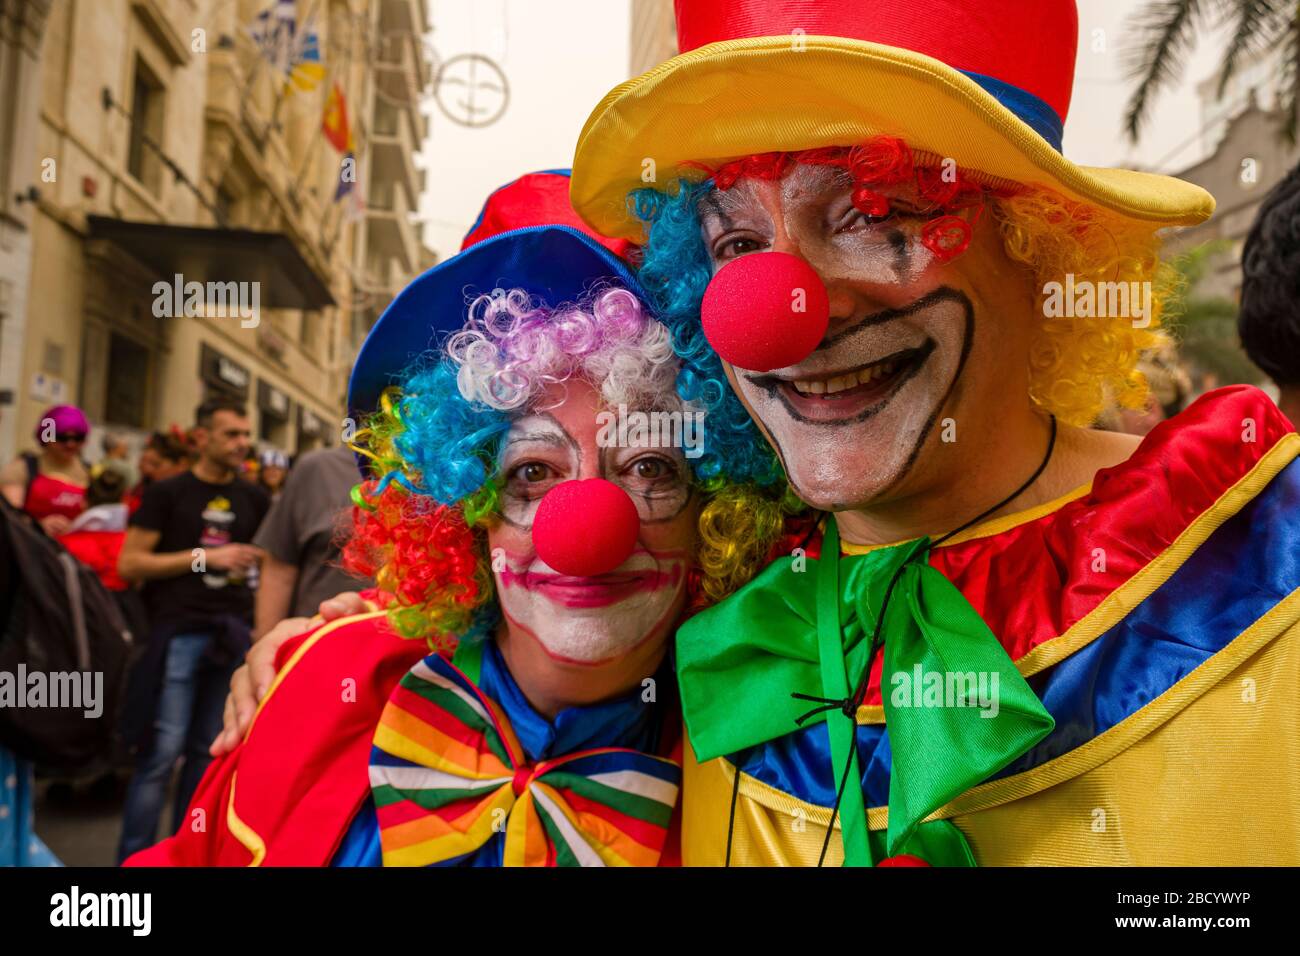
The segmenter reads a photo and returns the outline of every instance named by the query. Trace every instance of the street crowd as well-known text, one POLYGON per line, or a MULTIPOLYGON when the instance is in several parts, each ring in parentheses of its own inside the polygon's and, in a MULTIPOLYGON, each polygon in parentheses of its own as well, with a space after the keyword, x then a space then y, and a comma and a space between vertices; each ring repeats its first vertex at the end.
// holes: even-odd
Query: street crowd
MULTIPOLYGON (((90 464, 83 455, 92 431, 88 417, 75 405, 54 406, 43 413, 32 434, 38 451, 25 453, 0 471, 0 486, 10 507, 5 520, 30 520, 92 572, 119 610, 132 644, 120 708, 102 718, 114 723, 112 751, 90 767, 101 792, 127 778, 119 858, 155 843, 165 823, 175 830, 210 760, 209 748, 220 730, 229 681, 256 633, 287 617, 314 614, 321 600, 362 585, 339 568, 336 535, 347 510, 356 467, 351 451, 339 447, 307 452, 293 465, 280 449, 254 450, 247 411, 240 402, 217 397, 199 406, 192 426, 151 433, 133 464, 126 437, 112 433, 101 438, 102 457, 90 464), (170 824, 163 816, 167 795, 172 794, 170 824)), ((10 821, 28 818, 34 767, 0 748, 1 777, 12 783, 0 792, 10 821)), ((35 834, 0 836, 0 864, 36 864, 53 860, 35 834)), ((58 592, 60 581, 28 582, 58 592)), ((72 778, 83 788, 85 771, 72 778)))

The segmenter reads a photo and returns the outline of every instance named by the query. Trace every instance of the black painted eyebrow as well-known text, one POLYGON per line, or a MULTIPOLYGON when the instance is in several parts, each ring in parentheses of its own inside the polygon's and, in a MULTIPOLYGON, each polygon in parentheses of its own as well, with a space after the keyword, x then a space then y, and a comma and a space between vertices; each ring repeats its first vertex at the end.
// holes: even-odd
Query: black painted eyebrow
POLYGON ((612 459, 625 452, 638 455, 646 453, 657 452, 663 453, 677 472, 678 476, 689 483, 691 479, 688 463, 683 449, 678 446, 609 446, 600 448, 598 460, 603 475, 611 465, 612 459))
POLYGON ((706 213, 711 213, 713 218, 717 220, 725 230, 729 230, 735 227, 734 221, 725 207, 729 205, 734 207, 736 202, 724 203, 724 198, 720 195, 721 191, 715 188, 702 197, 696 207, 706 207, 701 214, 701 220, 708 218, 706 213))

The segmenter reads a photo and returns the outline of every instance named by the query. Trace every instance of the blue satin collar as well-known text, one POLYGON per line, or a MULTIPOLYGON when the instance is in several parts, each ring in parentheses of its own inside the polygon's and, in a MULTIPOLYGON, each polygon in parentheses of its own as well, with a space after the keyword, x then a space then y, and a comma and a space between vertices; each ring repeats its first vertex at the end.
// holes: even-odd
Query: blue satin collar
MULTIPOLYGON (((656 753, 662 721, 660 706, 642 701, 642 691, 637 689, 622 697, 591 705, 566 708, 549 720, 534 709, 511 675, 494 641, 487 641, 483 648, 479 688, 502 707, 529 759, 536 761, 597 747, 624 747, 650 753, 656 753)), ((663 668, 656 678, 656 693, 672 687, 672 672, 663 668)))

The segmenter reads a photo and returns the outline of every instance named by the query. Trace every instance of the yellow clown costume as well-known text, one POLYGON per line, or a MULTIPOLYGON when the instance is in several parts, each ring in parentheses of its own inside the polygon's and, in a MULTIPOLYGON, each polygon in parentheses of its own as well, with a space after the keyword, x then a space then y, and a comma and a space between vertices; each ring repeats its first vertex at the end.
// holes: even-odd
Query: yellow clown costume
MULTIPOLYGON (((689 865, 872 865, 883 860, 941 865, 1300 865, 1300 708, 1291 692, 1300 675, 1300 438, 1264 393, 1239 386, 1213 392, 1153 431, 1130 457, 1053 502, 975 525, 937 543, 925 538, 867 548, 841 544, 834 516, 730 597, 679 629, 676 661, 688 739, 683 780, 683 862, 689 865)), ((680 55, 612 91, 594 110, 578 141, 571 191, 575 209, 605 235, 644 239, 627 197, 651 182, 699 181, 721 166, 760 154, 852 146, 882 135, 904 139, 922 165, 953 157, 970 179, 994 188, 1035 187, 1152 228, 1200 223, 1215 207, 1204 190, 1168 177, 1076 166, 1060 152, 1078 36, 1073 0, 881 0, 810 3, 805 0, 677 1, 680 55)))
MULTIPOLYGON (((1212 393, 1151 433, 1129 461, 1098 473, 1090 485, 1040 508, 990 521, 929 552, 927 564, 958 589, 996 637, 996 645, 1051 716, 1052 729, 1011 761, 940 804, 912 809, 918 820, 948 820, 960 831, 979 865, 1295 865, 1300 859, 1300 711, 1291 692, 1300 672, 1300 439, 1263 393, 1243 387, 1212 393), (1244 443, 1242 429, 1259 431, 1244 443)), ((780 688, 764 689, 765 678, 813 643, 817 614, 808 595, 822 555, 813 545, 804 571, 783 557, 730 600, 690 621, 679 634, 679 666, 689 738, 684 784, 683 859, 688 864, 724 863, 730 807, 740 769, 731 852, 732 864, 817 864, 837 784, 825 722, 789 731, 807 706, 789 698, 792 690, 823 691, 816 667, 789 667, 780 688), (746 723, 746 713, 767 708, 771 723, 746 723), (733 714, 723 740, 714 730, 725 712, 733 714)), ((892 771, 898 759, 885 728, 902 725, 930 690, 886 675, 884 654, 875 659, 866 702, 854 715, 866 815, 878 858, 888 852, 892 771)), ((923 747, 909 769, 924 775, 934 762, 961 762, 967 755, 923 747)), ((869 619, 875 596, 845 575, 843 603, 865 602, 856 619, 869 619)), ((898 547, 844 548, 840 562, 885 561, 898 547)), ((861 659, 862 627, 844 627, 844 660, 861 659)), ((840 840, 830 840, 825 863, 843 860, 840 840)))

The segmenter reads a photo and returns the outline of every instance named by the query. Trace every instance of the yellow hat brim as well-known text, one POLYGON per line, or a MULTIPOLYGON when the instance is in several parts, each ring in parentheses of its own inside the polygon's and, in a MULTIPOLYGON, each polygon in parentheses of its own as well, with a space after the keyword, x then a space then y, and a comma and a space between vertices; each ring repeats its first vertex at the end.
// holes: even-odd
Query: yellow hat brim
POLYGON ((684 165, 690 161, 713 166, 757 153, 857 144, 879 135, 899 136, 924 157, 954 159, 963 171, 1013 183, 1046 186, 1074 199, 1159 225, 1191 225, 1211 216, 1215 200, 1202 188, 1171 177, 1128 170, 1076 166, 971 79, 936 59, 895 47, 834 37, 788 36, 721 41, 678 56, 612 90, 591 113, 579 138, 572 169, 571 201, 582 218, 603 235, 642 241, 642 226, 628 211, 627 194, 646 185, 668 184, 680 176, 696 180, 705 174, 684 165))

